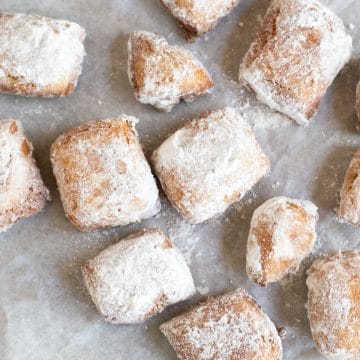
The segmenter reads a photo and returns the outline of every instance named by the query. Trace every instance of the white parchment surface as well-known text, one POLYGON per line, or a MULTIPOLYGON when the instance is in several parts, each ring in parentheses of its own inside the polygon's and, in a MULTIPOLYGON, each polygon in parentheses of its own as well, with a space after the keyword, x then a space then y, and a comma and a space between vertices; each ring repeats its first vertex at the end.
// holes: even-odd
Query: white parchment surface
POLYGON ((187 43, 175 20, 154 0, 0 0, 1 11, 34 13, 78 22, 87 29, 86 49, 87 55, 79 85, 74 95, 64 99, 34 99, 0 94, 0 118, 15 118, 21 120, 35 147, 35 155, 46 183, 51 190, 54 198, 41 214, 21 221, 9 231, 0 235, 0 360, 114 359, 155 360, 176 359, 176 355, 158 329, 158 325, 209 294, 219 293, 242 286, 252 294, 277 325, 286 327, 287 335, 284 342, 284 360, 321 359, 313 344, 304 306, 306 299, 305 272, 315 255, 335 249, 352 249, 360 247, 360 230, 338 222, 334 213, 338 205, 340 187, 347 167, 353 154, 360 146, 360 136, 355 130, 355 113, 354 109, 355 87, 359 78, 360 32, 360 0, 326 0, 327 4, 342 17, 349 32, 354 38, 355 51, 351 62, 345 67, 329 90, 313 123, 307 128, 302 128, 281 117, 274 124, 284 121, 285 127, 276 127, 263 113, 243 105, 254 101, 249 94, 238 86, 237 78, 239 63, 249 47, 270 0, 244 0, 212 33, 192 44, 187 43), (122 114, 133 115, 141 119, 137 127, 147 155, 164 140, 169 133, 197 114, 225 106, 239 106, 254 124, 259 141, 271 159, 272 173, 253 189, 243 201, 230 208, 225 214, 205 224, 191 226, 179 217, 162 194, 163 211, 157 217, 139 224, 87 234, 79 233, 65 218, 49 162, 49 150, 52 143, 61 133, 85 121, 122 114), (184 254, 191 268, 198 291, 197 296, 188 302, 172 307, 145 324, 134 326, 120 326, 108 324, 101 319, 85 290, 80 275, 80 266, 104 248, 137 229, 156 225, 167 232, 184 254), (300 273, 264 290, 250 283, 245 272, 245 251, 250 219, 255 208, 271 197, 280 195, 303 198, 314 201, 319 208, 318 241, 313 255, 303 263, 300 273), (131 91, 126 72, 126 44, 129 32, 140 29, 154 31, 166 36, 170 43, 181 45, 193 52, 209 69, 216 83, 215 92, 190 104, 180 104, 168 115, 137 103, 131 91))

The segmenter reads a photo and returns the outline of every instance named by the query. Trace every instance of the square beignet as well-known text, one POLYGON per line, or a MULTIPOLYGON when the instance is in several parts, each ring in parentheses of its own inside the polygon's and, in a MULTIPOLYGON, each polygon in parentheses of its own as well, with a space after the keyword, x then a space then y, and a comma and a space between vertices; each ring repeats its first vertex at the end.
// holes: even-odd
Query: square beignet
POLYGON ((181 360, 211 360, 215 359, 222 360, 282 360, 282 346, 280 338, 274 325, 267 315, 262 311, 253 298, 241 289, 216 297, 212 297, 189 311, 161 325, 160 329, 168 340, 181 360))
POLYGON ((128 74, 130 82, 133 88, 136 99, 143 104, 149 104, 154 106, 161 111, 170 111, 180 100, 191 101, 196 97, 209 93, 213 89, 214 84, 210 75, 202 63, 195 58, 191 53, 178 46, 169 45, 165 38, 149 32, 143 31, 137 31, 130 35, 128 43, 128 74))
POLYGON ((88 231, 110 226, 124 225, 153 216, 160 211, 160 203, 158 197, 158 190, 149 165, 143 153, 135 127, 136 118, 123 115, 117 118, 91 121, 69 131, 59 137, 51 147, 51 161, 66 215, 76 228, 83 231, 88 231))
POLYGON ((160 0, 161 2, 178 21, 183 28, 187 31, 188 39, 192 40, 197 36, 202 36, 207 32, 212 30, 222 18, 226 16, 239 4, 240 0, 214 0, 210 1, 198 0, 160 0))
POLYGON ((118 243, 109 247, 84 265, 82 269, 83 277, 87 288, 98 310, 107 321, 116 324, 142 323, 154 315, 163 311, 167 306, 184 300, 195 294, 195 288, 191 273, 182 254, 159 228, 153 229, 147 229, 131 235, 118 243))
POLYGON ((270 107, 285 114, 295 120, 298 124, 306 126, 312 119, 319 107, 320 101, 327 89, 341 69, 350 58, 352 50, 352 38, 346 34, 342 20, 317 0, 273 0, 255 40, 246 54, 240 67, 240 81, 245 81, 255 92, 260 100, 270 107))
POLYGON ((18 121, 14 120, 1 120, 0 123, 0 232, 5 231, 17 222, 20 218, 30 216, 42 210, 48 200, 50 202, 50 192, 45 186, 41 178, 40 172, 32 155, 33 151, 33 147, 30 141, 26 138, 22 124, 18 121))
POLYGON ((346 173, 343 185, 340 194, 340 204, 338 214, 340 220, 360 227, 360 150, 358 150, 351 161, 346 173))
POLYGON ((339 359, 356 360, 360 359, 360 251, 354 250, 355 251, 339 252, 328 255, 315 261, 308 271, 308 275, 306 283, 308 288, 308 299, 307 306, 311 329, 316 348, 328 359, 339 359))
POLYGON ((260 147, 251 128, 247 124, 233 107, 211 112, 208 116, 196 118, 170 136, 152 155, 152 162, 165 192, 170 201, 183 217, 193 224, 201 223, 224 211, 233 203, 240 200, 270 169, 270 162, 260 147))
POLYGON ((273 198, 267 201, 254 211, 251 221, 251 225, 247 245, 246 266, 247 274, 252 281, 262 286, 266 286, 271 283, 278 281, 288 274, 295 273, 298 269, 303 259, 310 254, 313 249, 316 239, 316 222, 318 218, 317 207, 310 201, 287 198, 282 196, 273 198))
POLYGON ((36 15, 30 15, 2 12, 0 16, 0 91, 10 93, 27 96, 38 96, 49 97, 66 96, 72 93, 76 86, 82 70, 82 64, 85 53, 83 42, 85 38, 85 30, 75 23, 63 20, 58 20, 36 15))

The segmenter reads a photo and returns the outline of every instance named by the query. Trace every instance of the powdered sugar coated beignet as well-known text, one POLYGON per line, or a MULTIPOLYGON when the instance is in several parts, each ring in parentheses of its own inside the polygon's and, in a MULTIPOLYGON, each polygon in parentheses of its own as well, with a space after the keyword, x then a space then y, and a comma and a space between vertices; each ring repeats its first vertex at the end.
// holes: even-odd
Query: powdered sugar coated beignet
POLYGON ((226 108, 195 119, 177 131, 171 136, 153 153, 152 160, 157 174, 164 190, 170 201, 185 218, 192 223, 201 223, 226 210, 228 206, 242 198, 269 170, 270 166, 269 161, 257 142, 254 133, 234 108, 226 108))
POLYGON ((274 324, 249 295, 242 289, 237 290, 220 296, 211 298, 187 312, 161 325, 160 329, 165 335, 177 354, 178 358, 182 360, 211 360, 215 359, 228 360, 282 360, 282 344, 274 324))
POLYGON ((318 217, 317 208, 314 204, 308 201, 293 199, 285 197, 276 197, 267 201, 254 212, 251 222, 251 226, 247 246, 247 255, 246 259, 247 267, 247 272, 251 280, 259 285, 266 286, 270 283, 278 281, 286 275, 297 271, 302 260, 311 253, 316 239, 316 233, 315 228, 318 217))
POLYGON ((92 298, 99 311, 108 322, 118 324, 143 322, 163 310, 167 306, 186 299, 196 293, 191 273, 181 253, 168 238, 164 235, 160 229, 146 229, 138 233, 131 235, 118 243, 109 247, 87 263, 82 269, 84 280, 92 298))
POLYGON ((93 121, 81 125, 67 132, 59 137, 51 147, 51 160, 66 215, 69 219, 78 229, 86 231, 109 226, 125 225, 157 214, 160 210, 157 187, 149 166, 144 156, 135 127, 137 119, 123 115, 117 118, 93 121))
POLYGON ((0 221, 0 232, 8 229, 21 218, 30 216, 40 211, 44 208, 46 201, 50 201, 50 195, 41 178, 39 170, 32 155, 33 149, 31 142, 26 138, 22 124, 18 121, 14 120, 2 120, 0 123, 0 221))
POLYGON ((357 226, 360 226, 360 149, 355 154, 351 162, 347 171, 341 191, 340 196, 341 196, 340 205, 338 213, 340 220, 344 221, 357 226))
POLYGON ((202 64, 189 52, 177 46, 170 46, 164 38, 153 33, 142 31, 138 31, 131 34, 128 43, 128 75, 136 97, 141 103, 150 104, 163 111, 169 111, 182 99, 189 101, 193 100, 195 97, 203 95, 211 91, 214 85, 210 75, 202 64))
POLYGON ((215 27, 222 17, 226 17, 241 0, 213 0, 210 2, 206 0, 160 0, 163 4, 170 12, 188 32, 189 40, 196 36, 201 36, 215 27))
POLYGON ((72 93, 76 86, 82 70, 82 64, 85 53, 83 42, 85 38, 85 30, 75 23, 63 20, 58 20, 35 15, 0 13, 0 91, 29 96, 42 96, 47 97, 66 96, 72 93))
POLYGON ((332 254, 320 259, 316 260, 310 268, 308 272, 307 284, 308 288, 308 315, 310 322, 313 337, 316 347, 323 355, 329 359, 337 359, 358 360, 360 355, 360 253, 357 249, 356 251, 340 252, 332 254))
POLYGON ((259 99, 270 107, 287 115, 301 125, 307 125, 317 111, 321 99, 339 71, 349 59, 352 51, 352 41, 350 36, 345 33, 345 29, 341 19, 316 0, 273 0, 255 40, 243 60, 240 70, 240 81, 245 81, 256 93, 259 99))

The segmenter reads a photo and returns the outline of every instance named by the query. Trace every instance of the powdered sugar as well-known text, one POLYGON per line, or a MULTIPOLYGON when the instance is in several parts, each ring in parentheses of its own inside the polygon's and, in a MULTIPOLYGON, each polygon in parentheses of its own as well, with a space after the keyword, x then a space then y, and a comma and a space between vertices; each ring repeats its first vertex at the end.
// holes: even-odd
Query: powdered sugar
POLYGON ((162 311, 166 306, 186 299, 195 293, 194 283, 189 269, 181 253, 166 237, 159 229, 148 229, 133 235, 106 249, 93 259, 89 261, 83 269, 83 273, 86 285, 95 303, 99 310, 110 323, 134 323, 144 321, 153 315, 162 311))
POLYGON ((33 85, 35 90, 39 92, 49 86, 72 83, 76 86, 77 79, 81 72, 81 64, 85 53, 83 42, 86 33, 78 24, 63 20, 57 20, 34 15, 0 13, 0 81, 6 81, 6 77, 17 80, 19 85, 33 85))
POLYGON ((135 95, 140 102, 146 104, 150 104, 163 111, 170 111, 174 105, 182 99, 190 102, 194 97, 208 93, 213 87, 213 83, 209 74, 203 65, 191 54, 187 51, 177 46, 170 46, 164 38, 153 33, 142 31, 137 31, 130 36, 128 43, 128 75, 135 92, 135 95))
POLYGON ((288 127, 294 125, 294 121, 285 115, 273 110, 266 105, 262 104, 258 102, 256 103, 245 102, 237 107, 237 109, 241 115, 254 130, 261 129, 267 129, 283 127, 288 127))
POLYGON ((252 131, 234 108, 225 108, 225 109, 213 112, 205 117, 194 120, 168 138, 154 153, 152 159, 157 173, 168 197, 184 217, 193 223, 200 223, 224 211, 230 204, 241 199, 252 186, 269 171, 269 162, 256 140, 252 131))
POLYGON ((307 1, 301 0, 274 0, 269 10, 256 40, 245 57, 240 68, 240 81, 245 80, 255 91, 260 100, 272 108, 286 114, 302 125, 307 125, 316 112, 321 98, 339 71, 350 58, 352 47, 351 37, 346 34, 342 21, 332 12, 316 0, 307 1))

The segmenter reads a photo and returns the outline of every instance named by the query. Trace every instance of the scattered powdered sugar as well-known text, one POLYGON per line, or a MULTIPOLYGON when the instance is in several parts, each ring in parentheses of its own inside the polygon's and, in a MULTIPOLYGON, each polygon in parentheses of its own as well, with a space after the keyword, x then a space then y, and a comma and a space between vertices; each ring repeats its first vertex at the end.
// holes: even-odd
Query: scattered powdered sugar
POLYGON ((141 322, 162 311, 166 306, 186 299, 195 293, 194 283, 189 269, 181 253, 166 237, 158 228, 153 229, 147 229, 132 235, 116 244, 107 248, 83 267, 83 274, 86 285, 98 309, 110 323, 132 323, 141 322))
POLYGON ((282 353, 282 345, 275 326, 256 304, 254 300, 243 290, 240 289, 214 298, 209 298, 205 303, 201 304, 184 314, 174 318, 168 322, 161 325, 161 330, 174 348, 180 359, 197 359, 201 360, 222 359, 232 359, 237 354, 249 354, 264 359, 281 359, 282 353))
POLYGON ((357 28, 356 27, 353 23, 349 23, 348 26, 349 30, 353 31, 357 28))
POLYGON ((0 16, 0 79, 6 77, 15 78, 21 84, 33 84, 39 88, 43 88, 63 82, 73 82, 76 84, 78 75, 81 73, 81 66, 85 53, 83 42, 85 35, 85 31, 78 24, 63 20, 58 20, 35 15, 2 13, 0 16))
POLYGON ((171 136, 154 152, 152 159, 158 176, 168 197, 173 204, 186 219, 195 224, 205 221, 224 211, 228 206, 242 198, 269 170, 269 161, 257 142, 251 129, 234 108, 226 108, 213 112, 205 117, 196 119, 177 131, 171 136), (179 192, 183 195, 178 197, 179 192))
POLYGON ((200 238, 194 235, 195 225, 191 224, 185 220, 180 219, 175 223, 168 229, 170 239, 177 245, 179 249, 182 253, 187 263, 190 265, 192 260, 193 255, 199 239, 200 238))
POLYGON ((257 38, 246 55, 240 67, 240 80, 246 82, 256 93, 260 101, 294 119, 301 125, 307 125, 317 110, 319 103, 327 88, 350 57, 352 49, 352 41, 350 36, 345 33, 345 28, 340 18, 316 0, 274 0, 267 13, 257 38))
POLYGON ((207 295, 210 291, 210 289, 208 287, 204 286, 197 286, 196 288, 197 292, 198 292, 202 295, 207 295))
POLYGON ((238 111, 247 122, 254 130, 261 129, 266 129, 292 126, 295 122, 287 116, 276 111, 272 109, 266 105, 261 103, 255 99, 255 101, 251 101, 247 98, 243 98, 245 99, 241 105, 237 106, 238 111))
POLYGON ((144 31, 138 31, 131 34, 128 43, 128 73, 129 79, 134 89, 136 97, 141 103, 150 104, 163 111, 170 111, 174 105, 182 99, 190 101, 196 96, 202 95, 211 91, 213 87, 213 83, 210 75, 201 62, 196 59, 191 53, 177 46, 170 46, 164 38, 158 35, 144 31))

